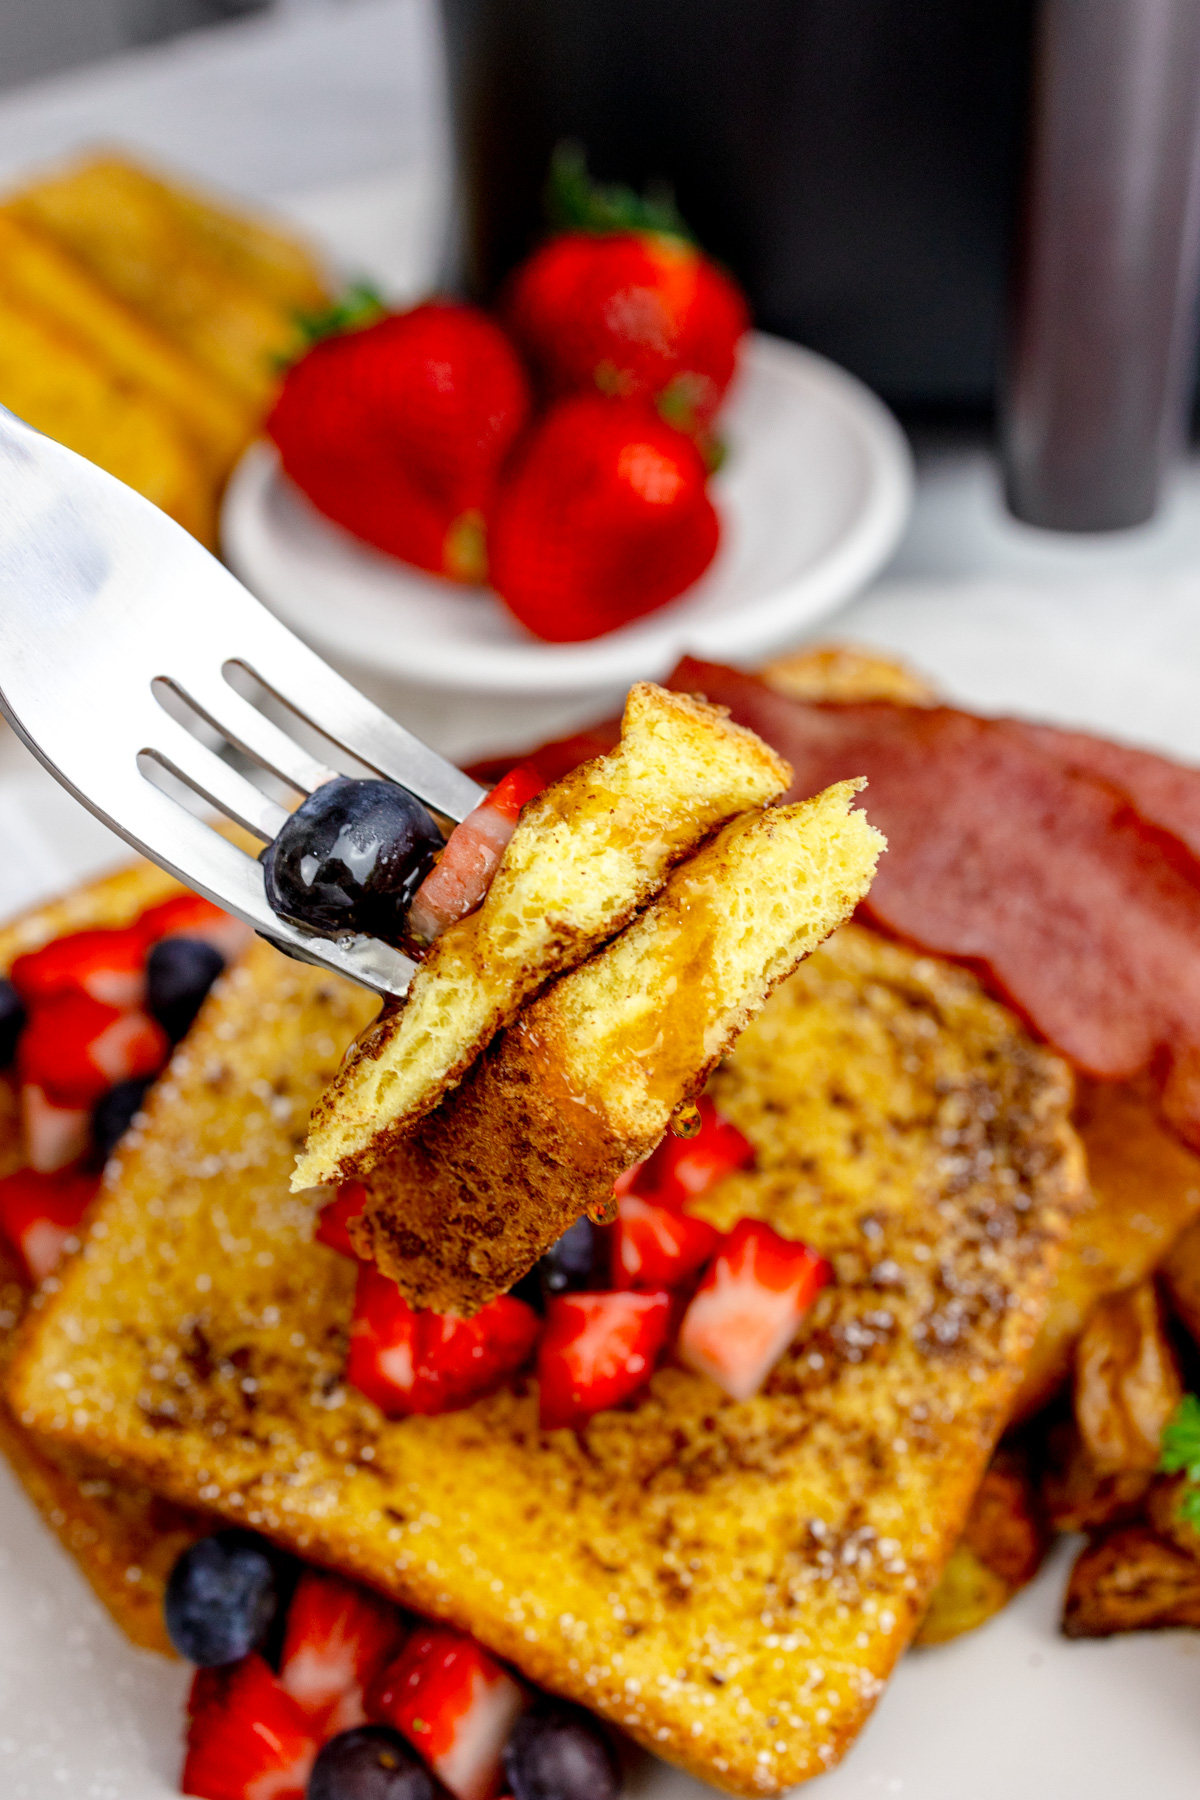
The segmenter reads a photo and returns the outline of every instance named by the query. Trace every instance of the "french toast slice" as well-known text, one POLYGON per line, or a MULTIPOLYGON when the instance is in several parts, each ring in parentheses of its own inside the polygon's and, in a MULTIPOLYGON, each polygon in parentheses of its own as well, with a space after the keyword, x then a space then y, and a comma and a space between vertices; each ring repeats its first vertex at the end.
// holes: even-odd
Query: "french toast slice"
POLYGON ((29 1326, 9 1391, 23 1423, 51 1443, 110 1459, 182 1504, 211 1508, 472 1633, 539 1684, 582 1701, 670 1761, 737 1794, 772 1795, 833 1765, 861 1726, 912 1631, 959 1530, 1020 1376, 1081 1175, 1067 1070, 964 972, 847 926, 777 989, 710 1083, 718 1104, 752 1140, 759 1165, 712 1191, 711 1217, 754 1213, 827 1255, 837 1272, 759 1397, 735 1403, 700 1375, 667 1365, 636 1404, 596 1415, 582 1432, 538 1430, 535 1383, 524 1379, 460 1412, 390 1422, 342 1380, 355 1268, 312 1239, 316 1197, 288 1193, 288 1175, 309 1109, 362 1021, 368 997, 326 973, 287 961, 261 942, 223 980, 109 1175, 87 1242, 29 1326))
MULTIPOLYGON (((0 1398, 0 1450, 50 1528, 76 1560, 86 1580, 126 1635, 141 1647, 173 1654, 162 1622, 162 1596, 167 1576, 178 1554, 206 1528, 202 1515, 159 1498, 141 1483, 123 1480, 104 1462, 58 1447, 53 1458, 27 1434, 0 1398)), ((16 957, 70 931, 128 925, 147 907, 185 891, 178 882, 148 862, 139 862, 28 912, 0 930, 0 970, 7 971, 16 957)), ((17 1261, 0 1241, 0 1382, 11 1362, 19 1325, 32 1296, 17 1261)), ((8 1174, 24 1161, 16 1091, 9 1078, 0 1074, 0 1174, 8 1174)))
POLYGON ((479 1059, 444 1104, 367 1179, 365 1209, 352 1228, 358 1249, 395 1280, 410 1305, 467 1315, 512 1286, 583 1211, 605 1212, 616 1178, 654 1149, 675 1111, 699 1092, 710 1070, 777 984, 848 915, 868 888, 883 841, 852 803, 858 784, 846 781, 803 803, 740 815, 674 871, 660 894, 618 937, 536 999, 479 1059))
POLYGON ((115 156, 95 156, 75 162, 4 198, 4 210, 45 234, 196 365, 236 403, 262 416, 279 385, 281 363, 305 348, 300 316, 329 303, 324 276, 303 246, 241 214, 231 213, 195 192, 161 180, 142 167, 115 156))
POLYGON ((297 1189, 368 1173, 457 1082, 488 1043, 536 990, 617 934, 661 886, 671 869, 727 819, 777 798, 791 781, 788 766, 753 734, 731 724, 721 710, 646 682, 630 690, 616 748, 559 779, 527 805, 481 907, 437 938, 401 1006, 384 1012, 316 1107, 293 1181, 297 1189))

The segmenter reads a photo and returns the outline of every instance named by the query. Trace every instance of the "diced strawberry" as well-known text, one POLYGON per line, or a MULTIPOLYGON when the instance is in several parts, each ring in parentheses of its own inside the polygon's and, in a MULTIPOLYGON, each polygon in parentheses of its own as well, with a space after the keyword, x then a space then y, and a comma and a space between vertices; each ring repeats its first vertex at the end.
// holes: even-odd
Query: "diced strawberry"
POLYGON ((671 1304, 667 1291, 574 1293, 558 1296, 548 1303, 537 1368, 540 1385, 540 1424, 547 1429, 581 1425, 594 1413, 630 1397, 647 1382, 669 1331, 671 1304))
POLYGON ((366 1722, 364 1696, 398 1652, 405 1636, 399 1613, 389 1602, 339 1577, 310 1569, 302 1573, 289 1607, 280 1673, 281 1684, 302 1709, 312 1730, 321 1741, 366 1722))
POLYGON ((259 1654, 252 1654, 224 1668, 202 1668, 196 1672, 189 1697, 187 1751, 181 1782, 182 1793, 200 1800, 302 1800, 319 1744, 304 1713, 259 1654))
POLYGON ((489 793, 483 805, 516 824, 525 805, 545 787, 544 779, 531 765, 521 764, 508 772, 489 793))
POLYGON ((453 831, 440 858, 419 889, 408 914, 408 925, 416 937, 429 943, 450 924, 472 912, 484 898, 518 822, 521 810, 545 785, 535 770, 523 765, 509 772, 484 800, 453 831))
POLYGON ((350 1181, 342 1184, 339 1188, 336 1197, 321 1209, 314 1234, 317 1241, 347 1257, 358 1260, 358 1255, 348 1233, 349 1223, 361 1214, 367 1196, 362 1183, 350 1181))
POLYGON ((53 1103, 65 1107, 88 1107, 116 1083, 154 1074, 165 1063, 171 1047, 160 1025, 140 1010, 124 1010, 77 991, 60 993, 35 1007, 18 1045, 18 1065, 21 1081, 39 1086, 53 1103))
POLYGON ((51 1173, 73 1163, 83 1156, 91 1140, 92 1111, 90 1107, 63 1107, 50 1100, 41 1085, 26 1083, 19 1089, 25 1151, 32 1168, 41 1173, 51 1173))
POLYGON ((166 937, 181 936, 201 939, 213 945, 228 963, 240 952, 253 935, 249 926, 198 895, 183 893, 146 910, 140 917, 135 928, 140 934, 145 949, 166 937))
POLYGON ((40 1282, 58 1266, 66 1242, 79 1225, 100 1181, 98 1176, 74 1170, 46 1174, 25 1167, 0 1180, 0 1231, 21 1257, 30 1281, 40 1282))
POLYGON ((532 1308, 509 1295, 499 1297, 467 1320, 425 1312, 413 1312, 392 1280, 365 1264, 359 1271, 346 1372, 348 1380, 390 1417, 440 1413, 462 1407, 499 1384, 527 1360, 541 1324, 532 1308))
POLYGON ((113 1007, 126 1008, 141 1006, 145 995, 145 942, 137 927, 121 929, 95 929, 65 935, 15 960, 10 977, 26 1007, 33 1009, 58 996, 71 993, 82 994, 113 1007))
POLYGON ((627 1193, 619 1199, 612 1241, 612 1279, 617 1289, 675 1287, 708 1260, 721 1241, 721 1234, 707 1222, 640 1198, 636 1193, 627 1193))
POLYGON ((682 1361, 697 1372, 708 1375, 734 1399, 745 1400, 757 1392, 790 1342, 819 1289, 832 1278, 829 1262, 801 1242, 786 1240, 763 1222, 743 1218, 714 1259, 684 1316, 676 1348, 682 1361))
POLYGON ((707 1095, 696 1102, 701 1116, 701 1129, 688 1139, 667 1135, 641 1169, 630 1172, 630 1185, 640 1195, 663 1206, 676 1208, 704 1193, 729 1174, 754 1162, 754 1148, 739 1130, 719 1113, 707 1095))
POLYGON ((525 1703, 518 1683, 470 1637, 450 1629, 434 1628, 417 1632, 385 1674, 373 1697, 372 1714, 401 1732, 412 1743, 456 1800, 492 1800, 500 1791, 503 1748, 525 1703))

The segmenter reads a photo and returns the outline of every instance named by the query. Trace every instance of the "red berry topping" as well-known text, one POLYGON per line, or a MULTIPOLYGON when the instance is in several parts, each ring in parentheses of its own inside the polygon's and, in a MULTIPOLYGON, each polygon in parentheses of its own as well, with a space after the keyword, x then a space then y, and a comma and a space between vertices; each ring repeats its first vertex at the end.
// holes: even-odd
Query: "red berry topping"
POLYGON ((567 1293, 548 1302, 537 1367, 540 1389, 540 1423, 545 1429, 582 1425, 594 1413, 629 1398, 647 1383, 669 1330, 671 1306, 668 1292, 567 1293))
POLYGON ((618 1215, 612 1238, 612 1279, 617 1289, 676 1287, 705 1263, 721 1241, 721 1234, 707 1222, 640 1198, 636 1193, 627 1193, 618 1200, 618 1215))
POLYGON ((380 549, 454 579, 480 581, 486 574, 483 522, 500 468, 526 420, 530 404, 527 379, 512 345, 492 318, 472 307, 433 302, 319 343, 289 371, 268 425, 288 475, 326 516, 380 549))
POLYGON ((38 950, 18 957, 11 968, 11 981, 29 1010, 63 994, 82 994, 112 1007, 127 1008, 141 1006, 145 992, 145 941, 138 927, 88 930, 59 937, 38 950))
POLYGON ((490 1800, 500 1791, 503 1749, 525 1702, 522 1690, 509 1674, 471 1638, 453 1630, 436 1628, 417 1632, 385 1674, 372 1699, 372 1715, 396 1728, 414 1745, 456 1800, 490 1800))
POLYGON ((22 1082, 40 1087, 51 1101, 62 1107, 89 1107, 113 1085, 155 1073, 165 1063, 171 1047, 161 1026, 144 1013, 105 1004, 77 990, 62 992, 35 1007, 18 1046, 18 1068, 22 1082))
POLYGON ((54 1173, 41 1173, 25 1167, 0 1180, 0 1231, 20 1256, 30 1282, 42 1281, 58 1266, 67 1240, 77 1229, 99 1185, 99 1177, 76 1170, 61 1170, 54 1173))
POLYGON ((818 1291, 833 1277, 829 1263, 805 1244, 783 1238, 765 1223, 744 1218, 735 1228, 712 1263, 684 1316, 676 1349, 682 1361, 697 1372, 708 1375, 730 1396, 743 1401, 757 1392, 787 1347, 818 1291))
POLYGON ((524 806, 547 785, 537 771, 529 765, 519 765, 504 776, 491 791, 482 805, 509 820, 515 825, 524 806))
POLYGON ((336 1197, 320 1210, 314 1236, 317 1241, 347 1257, 358 1260, 358 1254, 349 1236, 348 1225, 360 1215, 365 1204, 366 1192, 361 1183, 350 1181, 340 1186, 336 1197))
POLYGON ((409 927, 418 939, 429 943, 448 925, 470 914, 483 900, 519 820, 521 810, 545 785, 536 771, 523 766, 509 772, 477 807, 454 829, 437 864, 419 888, 408 914, 409 927))
POLYGON ((26 1082, 20 1089, 20 1102, 25 1153, 32 1168, 40 1173, 50 1173, 61 1170, 80 1159, 86 1152, 92 1140, 93 1108, 87 1107, 61 1106, 50 1100, 41 1086, 26 1082))
POLYGON ((190 1693, 186 1757, 181 1782, 182 1793, 200 1800, 302 1800, 318 1745, 305 1714, 259 1655, 253 1653, 228 1667, 197 1670, 190 1693))
POLYGON ((504 313, 511 330, 553 393, 599 391, 608 396, 656 398, 673 424, 693 432, 709 424, 733 376, 738 342, 749 323, 745 303, 735 284, 687 240, 664 233, 619 231, 603 233, 571 232, 552 239, 526 261, 511 280, 504 313))
POLYGON ((365 1264, 359 1271, 346 1374, 348 1380, 390 1417, 441 1413, 459 1408, 494 1388, 528 1359, 541 1323, 532 1308, 508 1295, 492 1301, 469 1320, 412 1310, 390 1279, 365 1264))
POLYGON ((389 1602, 339 1577, 308 1569, 302 1574, 289 1607, 280 1674, 280 1683, 305 1713, 313 1732, 322 1740, 366 1722, 364 1696, 398 1652, 405 1633, 399 1613, 389 1602))
POLYGON ((753 1146, 733 1124, 722 1116, 706 1095, 696 1102, 701 1120, 700 1130, 687 1139, 668 1134, 645 1163, 622 1178, 628 1188, 664 1207, 676 1208, 708 1191, 727 1175, 754 1162, 753 1146))
POLYGON ((611 631, 673 599, 701 575, 716 553, 720 527, 706 488, 706 469, 693 443, 638 401, 613 402, 585 395, 559 402, 534 429, 501 489, 491 519, 491 580, 517 619, 537 636, 550 641, 579 641, 611 631))
POLYGON ((200 896, 190 893, 183 893, 144 911, 134 927, 141 935, 146 948, 168 937, 186 937, 210 943, 227 962, 240 952, 253 934, 246 924, 200 896))

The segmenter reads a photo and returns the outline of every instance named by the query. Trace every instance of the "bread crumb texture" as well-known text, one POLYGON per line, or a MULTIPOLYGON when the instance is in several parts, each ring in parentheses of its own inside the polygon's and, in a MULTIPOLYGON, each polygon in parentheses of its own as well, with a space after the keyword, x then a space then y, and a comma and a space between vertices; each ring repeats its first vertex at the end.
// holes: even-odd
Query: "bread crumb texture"
POLYGON ((965 974, 846 927, 780 986, 712 1081, 713 1096, 755 1144, 759 1166, 715 1189, 706 1210, 725 1221, 752 1212, 825 1252, 837 1272, 759 1397, 735 1404, 702 1377, 665 1365, 636 1404, 598 1415, 582 1433, 538 1431, 535 1383, 527 1378, 457 1414, 388 1423, 342 1379, 355 1269, 312 1239, 316 1196, 288 1193, 288 1174, 311 1107, 363 1019, 363 994, 258 944, 223 981, 110 1172, 86 1245, 35 1307, 10 1388, 20 1418, 50 1443, 109 1458, 182 1504, 211 1508, 472 1633, 538 1683, 584 1702, 670 1761, 734 1793, 772 1795, 834 1764, 865 1720, 959 1533, 1040 1317, 1052 1264, 1080 1183, 1081 1155, 1068 1123, 1070 1076, 965 974))
POLYGON ((316 1107, 292 1185, 298 1189, 368 1171, 460 1078, 491 1038, 548 979, 574 966, 623 927, 662 885, 670 870, 724 820, 779 796, 791 782, 789 766, 752 733, 730 722, 723 710, 644 682, 628 694, 619 744, 609 753, 570 772, 528 803, 482 906, 437 939, 401 1007, 383 1013, 316 1107))

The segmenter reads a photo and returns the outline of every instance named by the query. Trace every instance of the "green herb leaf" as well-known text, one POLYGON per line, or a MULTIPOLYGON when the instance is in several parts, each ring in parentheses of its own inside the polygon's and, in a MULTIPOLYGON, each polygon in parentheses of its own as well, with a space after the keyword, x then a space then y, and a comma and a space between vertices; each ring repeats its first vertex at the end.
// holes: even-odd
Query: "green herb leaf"
POLYGON ((598 183, 589 176, 584 148, 574 140, 560 143, 552 155, 545 196, 546 213, 551 226, 557 230, 577 230, 599 233, 626 231, 654 232, 694 241, 678 210, 672 189, 666 184, 652 184, 642 196, 626 185, 598 183))
POLYGON ((1161 1448, 1160 1470, 1167 1473, 1186 1471, 1190 1482, 1198 1485, 1197 1499, 1200 1499, 1200 1397, 1188 1393, 1181 1400, 1172 1417, 1163 1430, 1161 1448))

